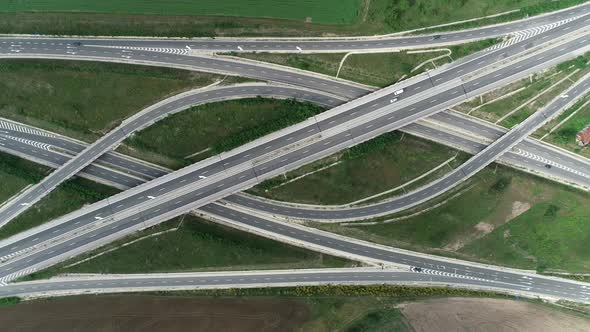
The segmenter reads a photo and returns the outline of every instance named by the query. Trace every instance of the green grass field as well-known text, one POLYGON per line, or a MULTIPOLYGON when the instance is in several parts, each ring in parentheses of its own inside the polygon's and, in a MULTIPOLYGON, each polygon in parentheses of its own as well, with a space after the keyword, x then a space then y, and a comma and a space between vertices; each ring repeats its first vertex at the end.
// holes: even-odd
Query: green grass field
POLYGON ((249 98, 237 100, 218 102, 197 106, 185 111, 170 116, 144 130, 137 133, 124 142, 119 151, 172 168, 177 168, 239 146, 264 135, 304 120, 323 111, 324 108, 308 103, 291 100, 286 100, 259 98, 249 98), (185 158, 197 153, 194 157, 185 158))
POLYGON ((309 16, 313 22, 327 24, 349 24, 355 21, 359 13, 361 0, 325 0, 315 1, 307 0, 301 1, 279 0, 200 0, 196 1, 174 0, 106 0, 102 1, 76 0, 29 0, 25 1, 9 1, 0 7, 0 12, 72 12, 134 14, 181 15, 209 16, 214 15, 252 17, 269 17, 303 21, 309 16))
POLYGON ((221 78, 220 76, 173 69, 118 64, 51 60, 0 60, 0 116, 26 123, 90 142, 100 137, 127 117, 164 98, 186 90, 207 85, 221 78))
POLYGON ((346 0, 289 1, 285 0, 212 1, 144 0, 118 1, 31 0, 27 1, 10 1, 0 6, 0 33, 24 33, 90 35, 126 35, 191 37, 234 36, 316 36, 381 34, 475 18, 521 8, 521 12, 494 19, 474 22, 460 28, 477 26, 502 22, 578 4, 585 0, 497 0, 493 1, 467 0, 346 0), (304 22, 309 17, 312 23, 304 22))
MULTIPOLYGON (((447 53, 445 52, 436 52, 413 54, 405 52, 393 52, 391 53, 355 54, 349 56, 344 63, 338 77, 373 86, 384 87, 396 82, 403 77, 409 77, 421 73, 426 69, 433 68, 430 64, 418 70, 411 72, 415 67, 428 60, 447 53)), ((337 74, 340 62, 345 54, 287 54, 265 53, 234 53, 240 57, 283 65, 333 76, 337 74)), ((492 39, 451 47, 451 58, 456 59, 486 48, 496 43, 496 40, 492 39)), ((452 61, 447 57, 436 62, 437 65, 452 61)))
MULTIPOLYGON (((590 211, 588 203, 590 195, 561 185, 504 167, 490 166, 461 187, 467 191, 441 206, 417 216, 391 223, 372 226, 346 227, 335 225, 313 225, 320 228, 388 245, 453 257, 521 268, 590 273, 590 248, 586 245, 590 239, 590 224, 586 222, 590 211)), ((431 203, 415 209, 416 211, 428 207, 431 203)))
MULTIPOLYGON (((343 204, 352 202, 394 188, 415 178, 436 167, 456 154, 454 149, 411 136, 396 132, 383 135, 375 139, 317 162, 318 166, 308 165, 287 174, 286 179, 282 176, 272 179, 253 188, 249 192, 266 197, 283 201, 316 204, 343 204), (298 180, 275 188, 277 184, 304 174, 322 166, 331 164, 337 161, 341 163, 298 180)), ((449 171, 450 167, 444 170, 449 171)))
POLYGON ((182 216, 112 243, 104 247, 82 255, 33 275, 32 278, 41 278, 61 273, 136 273, 220 270, 310 268, 355 266, 354 262, 306 250, 230 228, 192 216, 182 216), (169 232, 144 239, 69 268, 64 267, 72 263, 147 235, 173 228, 181 225, 177 231, 169 232))
POLYGON ((0 204, 10 198, 29 185, 36 183, 42 179, 44 175, 49 171, 49 168, 19 158, 0 151, 0 204))

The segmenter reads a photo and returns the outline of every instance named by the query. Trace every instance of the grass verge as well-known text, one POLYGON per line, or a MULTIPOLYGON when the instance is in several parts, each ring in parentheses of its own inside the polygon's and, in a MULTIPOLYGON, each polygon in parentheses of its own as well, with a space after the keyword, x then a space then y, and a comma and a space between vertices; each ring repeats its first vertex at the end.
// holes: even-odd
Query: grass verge
POLYGON ((520 123, 541 108, 587 73, 586 67, 580 63, 585 63, 585 56, 573 60, 565 62, 545 71, 537 73, 526 79, 521 80, 495 90, 453 108, 491 122, 497 122, 508 129, 520 123), (556 84, 552 89, 544 91, 556 84), (558 84, 562 79, 566 80, 558 84))
MULTIPOLYGON (((343 65, 338 77, 365 84, 381 87, 390 85, 405 77, 413 76, 433 67, 429 64, 417 71, 411 71, 417 66, 430 59, 446 54, 447 52, 436 52, 409 54, 405 52, 362 54, 352 54, 348 56, 343 65)), ((232 55, 250 59, 283 65, 333 76, 337 75, 340 63, 345 54, 340 53, 318 54, 288 54, 266 53, 231 53, 232 55)), ((491 46, 498 41, 491 39, 450 47, 452 59, 460 58, 491 46)), ((436 61, 436 65, 441 65, 450 62, 451 58, 447 57, 436 61)))
POLYGON ((292 100, 269 99, 260 97, 212 103, 198 106, 185 111, 172 115, 137 133, 124 142, 118 151, 173 168, 178 168, 234 148, 273 132, 297 123, 326 110, 311 103, 292 100))
POLYGON ((253 194, 284 201, 314 204, 343 204, 355 201, 399 186, 429 171, 455 155, 456 151, 448 147, 398 132, 392 132, 380 136, 376 138, 281 176, 265 181, 248 191, 253 194), (290 180, 336 162, 339 164, 306 176, 298 180, 284 184, 290 180))
MULTIPOLYGON (((590 211, 588 204, 589 194, 505 167, 493 165, 485 169, 463 186, 468 189, 459 196, 428 212, 399 221, 368 226, 346 227, 339 225, 312 225, 322 229, 391 246, 494 264, 543 271, 554 271, 578 273, 588 273, 590 269, 590 250, 587 245, 590 226, 586 221, 590 211)), ((430 204, 423 204, 421 210, 430 204)))
POLYGON ((352 266, 356 264, 347 260, 306 250, 219 225, 194 216, 182 216, 109 244, 103 247, 29 276, 27 279, 38 279, 65 273, 129 273, 176 272, 218 270, 286 269, 303 268, 339 267, 352 266), (143 239, 120 248, 120 246, 131 241, 177 227, 178 230, 143 239), (66 266, 114 248, 118 249, 71 267, 66 266))
POLYGON ((8 154, 0 151, 0 179, 1 183, 0 188, 0 204, 1 204, 25 188, 27 186, 39 182, 49 170, 48 168, 20 158, 8 154))
POLYGON ((124 119, 148 106, 165 98, 183 91, 207 85, 221 78, 221 76, 174 69, 122 64, 75 61, 43 60, 12 60, 0 60, 0 116, 53 131, 89 142, 94 141, 116 126, 124 119))

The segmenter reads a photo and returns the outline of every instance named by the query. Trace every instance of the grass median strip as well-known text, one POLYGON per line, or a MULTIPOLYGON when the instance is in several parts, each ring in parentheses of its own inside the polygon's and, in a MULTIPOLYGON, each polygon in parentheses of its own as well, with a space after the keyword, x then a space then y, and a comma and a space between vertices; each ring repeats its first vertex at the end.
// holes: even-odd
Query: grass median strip
POLYGON ((119 124, 122 120, 167 97, 183 91, 208 85, 222 78, 221 76, 174 69, 120 64, 74 61, 44 60, 12 60, 0 60, 0 116, 39 127, 89 142, 94 141, 119 124))
POLYGON ((238 100, 226 101, 200 105, 170 116, 147 128, 135 134, 124 142, 119 151, 172 168, 178 168, 237 147, 258 138, 302 121, 325 110, 324 108, 305 102, 298 102, 294 100, 283 100, 257 97, 238 100))
MULTIPOLYGON (((439 51, 413 54, 404 51, 400 52, 363 54, 350 54, 345 61, 337 77, 365 84, 382 87, 392 84, 404 77, 412 76, 433 67, 429 64, 420 70, 411 71, 417 66, 428 60, 449 53, 445 51, 439 51)), ((341 61, 345 54, 340 53, 318 54, 288 54, 266 53, 231 53, 235 56, 283 65, 324 74, 331 76, 336 76, 341 61)), ((447 48, 452 51, 450 55, 455 60, 491 46, 497 42, 495 39, 490 39, 447 48)), ((436 66, 451 62, 449 57, 436 61, 436 66)))
POLYGON ((129 273, 176 272, 218 270, 265 269, 285 269, 353 266, 357 264, 347 260, 309 251, 213 223, 197 217, 189 215, 177 218, 109 244, 104 247, 72 259, 43 271, 31 275, 27 279, 38 279, 64 273, 129 273), (128 242, 146 235, 169 229, 178 226, 178 230, 147 238, 76 265, 66 266, 109 249, 118 247, 128 242))
POLYGON ((397 132, 383 134, 376 138, 281 176, 263 182, 249 191, 254 194, 269 198, 285 201, 314 204, 345 204, 394 188, 407 182, 436 167, 456 154, 455 150, 439 144, 415 137, 397 132), (306 176, 293 182, 284 185, 280 185, 289 180, 336 162, 340 163, 321 171, 306 176))

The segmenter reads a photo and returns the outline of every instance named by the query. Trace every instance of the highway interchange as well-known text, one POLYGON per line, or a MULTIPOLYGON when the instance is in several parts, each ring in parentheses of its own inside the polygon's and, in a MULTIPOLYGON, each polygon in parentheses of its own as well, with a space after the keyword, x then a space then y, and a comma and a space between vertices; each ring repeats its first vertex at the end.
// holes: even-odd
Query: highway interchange
MULTIPOLYGON (((203 205, 269 177, 352 144, 356 144, 380 133, 406 126, 419 119, 439 111, 470 96, 477 94, 574 56, 588 45, 585 34, 581 36, 511 62, 505 59, 545 43, 544 39, 558 38, 566 31, 586 27, 581 18, 520 43, 455 64, 450 70, 403 82, 404 94, 399 103, 391 104, 391 95, 399 85, 371 94, 335 108, 307 122, 258 141, 224 155, 217 161, 209 160, 162 177, 113 197, 107 202, 99 202, 83 212, 78 212, 19 237, 1 242, 0 254, 8 259, 2 266, 2 277, 13 275, 14 271, 29 272, 115 238, 131 230, 139 229, 179 213, 184 213, 197 207, 219 217, 232 219, 239 212, 217 204, 203 205), (248 153, 251 161, 256 156, 270 156, 265 150, 274 151, 270 158, 249 163, 242 160, 248 153), (23 249, 36 248, 15 259, 10 254, 23 249), (480 74, 465 80, 456 77, 479 71, 480 74), (104 224, 96 228, 85 228, 82 235, 80 230, 92 224, 104 224), (507 63, 497 68, 489 66, 503 61, 507 63), (123 204, 128 202, 132 205, 117 208, 114 203, 123 204), (488 73, 481 73, 481 68, 487 65, 488 73), (288 144, 289 138, 300 145, 288 144), (58 235, 50 236, 58 226, 58 235), (57 243, 48 241, 60 237, 57 243)), ((534 282, 518 282, 532 277, 510 272, 506 277, 510 283, 538 294, 587 301, 582 284, 536 276, 534 282), (574 288, 574 292, 564 292, 561 287, 574 288)), ((473 158, 474 166, 466 171, 472 173, 491 162, 521 140, 546 119, 541 117, 531 117, 526 125, 510 131, 473 158)), ((365 94, 367 88, 291 72, 286 80, 315 88, 321 85, 323 91, 350 98, 365 94)), ((102 139, 70 160, 82 162, 64 173, 64 179, 76 173, 125 138, 129 131, 122 130, 102 139), (83 156, 96 146, 91 159, 83 156), (100 146, 108 138, 114 142, 100 146)), ((454 270, 452 277, 469 276, 471 272, 464 264, 454 265, 436 258, 429 258, 414 264, 454 270)), ((582 94, 586 88, 580 88, 565 98, 558 98, 546 112, 558 112, 582 94)), ((227 63, 233 63, 232 68, 248 71, 254 64, 238 63, 223 59, 191 57, 215 63, 227 73, 227 63)), ((167 111, 163 109, 161 113, 155 110, 153 116, 131 126, 131 131, 139 129, 159 118, 167 111)), ((273 68, 248 74, 259 78, 280 74, 280 69, 273 68)), ((240 219, 249 220, 252 228, 263 219, 242 213, 240 219)), ((405 260, 398 255, 385 258, 370 258, 400 264, 405 260)), ((497 269, 478 273, 486 275, 486 282, 493 283, 497 269)), ((18 53, 23 58, 28 50, 37 55, 38 50, 23 46, 18 53)), ((178 56, 174 63, 186 66, 189 61, 186 56, 178 56)), ((168 109, 181 110, 192 103, 171 104, 168 109)), ((353 252, 351 241, 344 241, 347 253, 353 252)), ((84 51, 80 48, 71 58, 82 58, 84 51)), ((304 230, 299 240, 309 236, 310 230, 304 230)), ((143 51, 134 50, 133 56, 140 57, 143 51)), ((464 174, 454 182, 459 182, 469 174, 464 174)), ((55 55, 57 48, 44 55, 55 55)), ((439 195, 434 189, 428 197, 439 195)), ((105 52, 98 57, 110 58, 105 52)), ((65 162, 64 170, 73 162, 65 162)), ((338 98, 333 98, 334 103, 339 104, 338 98)), ((406 201, 404 207, 413 204, 406 201)), ((266 221, 275 225, 277 221, 266 221)))
MULTIPOLYGON (((126 120, 123 124, 94 143, 41 182, 0 208, 0 224, 8 222, 20 213, 47 194, 59 184, 88 165, 98 157, 112 148, 133 132, 142 128, 169 113, 169 109, 180 109, 183 105, 182 98, 172 97, 169 103, 163 102, 141 112, 131 119, 126 120)), ((575 20, 510 46, 478 55, 459 62, 449 70, 445 70, 435 74, 424 75, 419 79, 414 80, 410 79, 401 83, 404 88, 404 99, 434 88, 445 86, 469 73, 477 72, 480 68, 504 61, 520 54, 530 52, 540 45, 559 38, 565 33, 570 33, 587 27, 586 20, 590 20, 590 17, 583 16, 575 20)), ((512 67, 507 66, 504 73, 494 73, 489 82, 497 84, 503 79, 510 78, 513 70, 517 73, 522 73, 543 63, 544 59, 555 61, 563 58, 566 46, 542 52, 536 61, 524 60, 512 67)), ((475 94, 486 85, 476 81, 471 83, 467 82, 455 81, 457 90, 446 92, 451 96, 455 94, 467 97, 471 94, 475 94)), ((391 107, 389 103, 395 90, 389 89, 391 96, 380 96, 384 90, 369 95, 372 109, 365 108, 365 113, 383 108, 391 107)), ((295 77, 275 68, 273 76, 279 73, 290 80, 301 83, 303 74, 299 74, 295 77)), ((324 80, 318 85, 332 88, 331 93, 338 94, 342 89, 342 83, 337 83, 338 87, 332 87, 330 83, 324 80)), ((579 49, 578 43, 587 44, 587 39, 583 34, 579 41, 575 41, 569 46, 575 49, 579 49)), ((358 121, 357 110, 353 110, 347 114, 353 115, 346 120, 353 118, 358 121)), ((37 48, 31 49, 23 48, 19 56, 31 51, 38 52, 37 48)), ((409 114, 415 121, 420 113, 428 116, 422 111, 409 114)), ((241 64, 235 66, 242 68, 239 72, 250 72, 250 68, 243 68, 241 64)), ((360 88, 348 87, 348 91, 359 93, 360 88)), ((441 100, 437 98, 431 98, 429 102, 440 104, 441 100)), ((340 123, 332 118, 328 124, 334 126, 340 123)), ((264 68, 256 74, 264 78, 264 68)), ((413 107, 405 111, 410 113, 417 108, 413 107)), ((176 56, 181 59, 194 57, 184 56, 176 56)), ((307 77, 305 82, 313 82, 311 78, 307 77)), ((49 49, 48 53, 52 53, 56 49, 49 49)), ((315 82, 312 87, 316 87, 319 83, 315 82)), ((217 62, 217 58, 209 60, 217 62)), ((397 89, 401 88, 397 85, 393 86, 397 89)), ((348 103, 339 107, 347 107, 348 103)), ((77 53, 76 57, 83 56, 77 53)), ((364 105, 355 105, 357 108, 364 105)), ((409 120, 406 124, 413 122, 409 120)))

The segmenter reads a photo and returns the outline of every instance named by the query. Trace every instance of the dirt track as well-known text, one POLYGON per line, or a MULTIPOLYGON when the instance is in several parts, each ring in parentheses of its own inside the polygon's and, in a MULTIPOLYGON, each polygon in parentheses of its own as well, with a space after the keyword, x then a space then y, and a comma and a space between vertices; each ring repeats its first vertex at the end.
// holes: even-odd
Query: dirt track
POLYGON ((590 320, 562 311, 556 310, 537 304, 521 301, 494 299, 464 298, 445 298, 403 304, 400 309, 416 332, 445 331, 533 331, 537 332, 554 331, 564 332, 569 331, 590 331, 590 320))
POLYGON ((135 295, 132 296, 69 297, 22 303, 16 306, 0 308, 0 330, 5 331, 122 331, 247 331, 291 331, 299 328, 309 317, 309 308, 304 302, 286 299, 225 299, 168 297, 135 295))

